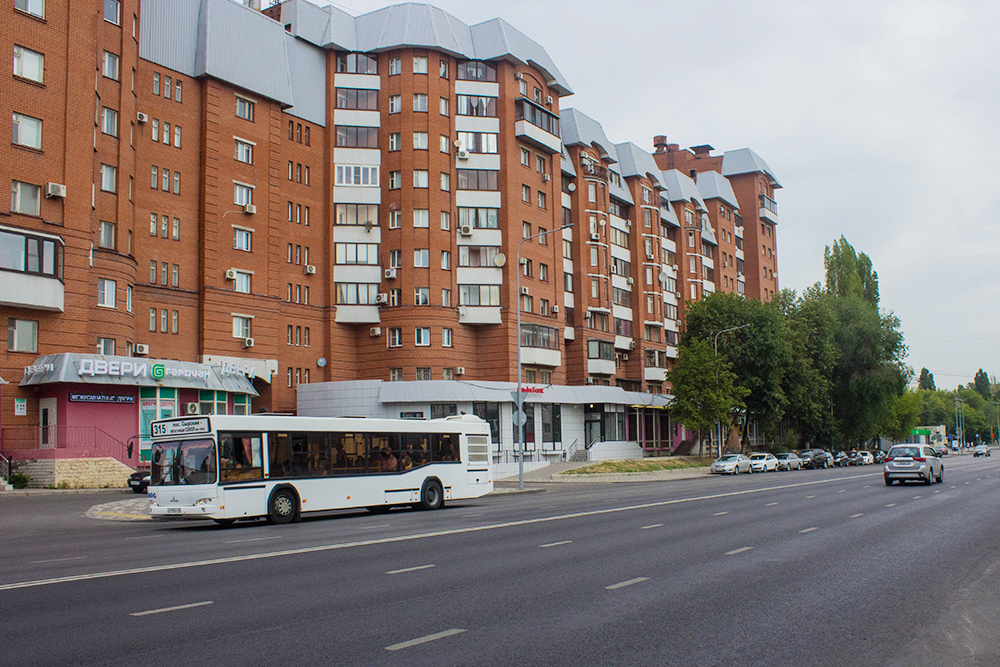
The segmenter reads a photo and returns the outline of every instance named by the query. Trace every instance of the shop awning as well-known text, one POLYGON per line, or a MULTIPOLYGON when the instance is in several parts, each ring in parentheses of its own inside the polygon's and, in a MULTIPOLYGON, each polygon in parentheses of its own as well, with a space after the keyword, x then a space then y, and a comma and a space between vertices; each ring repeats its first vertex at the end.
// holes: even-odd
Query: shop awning
POLYGON ((213 390, 257 396, 257 392, 248 378, 240 373, 224 373, 222 368, 194 362, 71 353, 39 356, 32 365, 24 367, 24 376, 18 386, 32 386, 59 383, 73 383, 127 386, 167 387, 213 390))

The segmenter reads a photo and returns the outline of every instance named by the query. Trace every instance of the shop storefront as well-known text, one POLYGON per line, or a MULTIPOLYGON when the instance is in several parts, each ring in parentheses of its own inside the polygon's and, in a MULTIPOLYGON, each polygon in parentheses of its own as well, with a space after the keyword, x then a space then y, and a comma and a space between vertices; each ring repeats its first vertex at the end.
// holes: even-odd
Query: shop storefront
POLYGON ((32 365, 25 367, 20 387, 34 389, 24 404, 25 414, 38 414, 37 425, 3 426, 3 453, 12 460, 49 460, 108 457, 128 466, 135 466, 149 460, 149 430, 152 420, 188 414, 250 414, 253 400, 258 394, 254 387, 252 369, 236 364, 212 365, 182 361, 65 353, 38 357, 32 365))

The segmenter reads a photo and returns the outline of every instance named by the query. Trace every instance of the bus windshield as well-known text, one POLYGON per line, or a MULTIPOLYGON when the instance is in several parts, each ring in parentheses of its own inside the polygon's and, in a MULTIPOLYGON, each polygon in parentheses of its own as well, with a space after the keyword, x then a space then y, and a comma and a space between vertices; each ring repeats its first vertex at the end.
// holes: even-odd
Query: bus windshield
POLYGON ((217 472, 215 446, 211 439, 171 442, 157 442, 153 444, 152 452, 150 485, 155 486, 204 484, 214 484, 217 480, 217 472))

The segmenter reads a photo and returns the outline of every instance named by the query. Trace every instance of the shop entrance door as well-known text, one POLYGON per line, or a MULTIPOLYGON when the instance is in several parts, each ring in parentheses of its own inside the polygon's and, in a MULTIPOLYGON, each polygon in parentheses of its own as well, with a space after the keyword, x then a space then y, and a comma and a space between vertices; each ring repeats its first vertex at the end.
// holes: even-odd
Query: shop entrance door
POLYGON ((55 448, 57 444, 56 442, 57 424, 57 398, 44 398, 39 400, 39 448, 55 448))

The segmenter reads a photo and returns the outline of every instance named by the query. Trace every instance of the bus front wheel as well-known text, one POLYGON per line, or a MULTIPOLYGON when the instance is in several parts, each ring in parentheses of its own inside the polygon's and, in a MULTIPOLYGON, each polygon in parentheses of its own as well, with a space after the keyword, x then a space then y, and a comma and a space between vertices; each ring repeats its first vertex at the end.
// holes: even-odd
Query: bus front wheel
POLYGON ((424 485, 421 493, 421 497, 419 507, 425 510, 437 510, 444 506, 444 495, 440 483, 435 480, 428 480, 424 485))
POLYGON ((286 524, 291 522, 295 518, 297 506, 297 502, 294 494, 290 489, 285 488, 275 490, 270 497, 268 505, 268 521, 274 524, 286 524))

